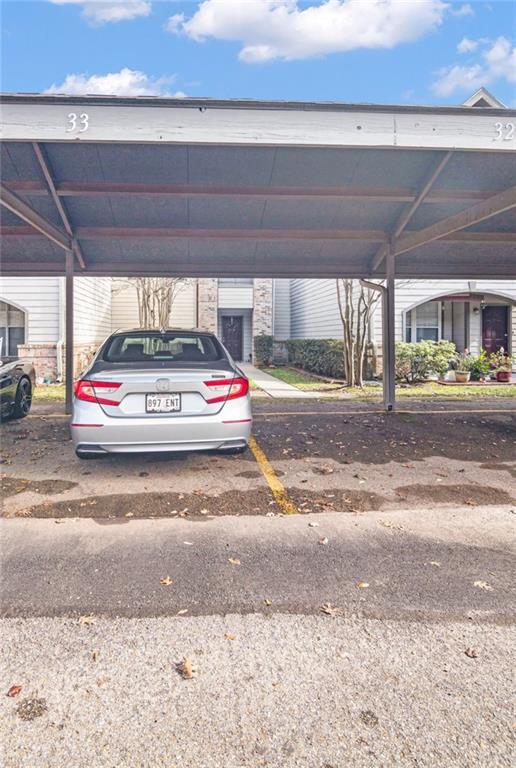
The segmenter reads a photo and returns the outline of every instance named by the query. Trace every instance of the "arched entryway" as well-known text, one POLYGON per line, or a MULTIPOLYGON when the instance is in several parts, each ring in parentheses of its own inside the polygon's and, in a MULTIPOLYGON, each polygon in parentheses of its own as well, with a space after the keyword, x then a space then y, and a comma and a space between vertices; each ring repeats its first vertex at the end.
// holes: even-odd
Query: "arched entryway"
POLYGON ((25 343, 26 339, 27 314, 25 310, 14 304, 0 299, 0 355, 7 356, 17 356, 18 352, 18 345, 25 343))
POLYGON ((466 348, 477 355, 483 348, 489 353, 497 352, 502 348, 511 353, 513 349, 511 330, 514 318, 514 301, 511 297, 496 293, 482 293, 470 291, 440 294, 430 299, 417 303, 405 310, 403 318, 403 339, 408 342, 427 340, 437 341, 443 339, 454 342, 458 351, 463 352, 466 348))

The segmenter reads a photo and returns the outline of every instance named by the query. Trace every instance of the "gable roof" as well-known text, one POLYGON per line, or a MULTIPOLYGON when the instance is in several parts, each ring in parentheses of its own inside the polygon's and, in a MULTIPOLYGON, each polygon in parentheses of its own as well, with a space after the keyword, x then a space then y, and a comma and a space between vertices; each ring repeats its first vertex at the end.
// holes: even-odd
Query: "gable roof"
POLYGON ((492 95, 486 88, 482 86, 463 103, 463 106, 474 107, 478 107, 507 108, 505 104, 492 95))

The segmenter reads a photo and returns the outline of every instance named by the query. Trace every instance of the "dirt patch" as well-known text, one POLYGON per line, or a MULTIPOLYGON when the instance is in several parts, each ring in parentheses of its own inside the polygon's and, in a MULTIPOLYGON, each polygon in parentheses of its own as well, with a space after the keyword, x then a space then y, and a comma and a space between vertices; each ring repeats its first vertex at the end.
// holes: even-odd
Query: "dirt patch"
POLYGON ((0 498, 6 498, 26 491, 30 491, 45 495, 62 493, 76 486, 77 482, 55 479, 33 480, 21 478, 6 476, 0 477, 0 498))
POLYGON ((187 494, 152 492, 154 493, 116 494, 40 504, 21 512, 16 516, 45 518, 62 517, 111 518, 134 518, 179 517, 201 520, 224 515, 262 515, 279 510, 267 488, 244 492, 234 491, 223 493, 218 496, 209 496, 201 493, 187 494))
POLYGON ((424 507, 430 503, 457 505, 461 506, 466 505, 476 506, 485 505, 502 505, 515 503, 515 499, 505 491, 494 487, 469 484, 448 485, 444 484, 434 485, 415 484, 397 487, 394 491, 398 497, 412 504, 420 504, 424 507))
MULTIPOLYGON (((235 476, 244 478, 249 479, 257 479, 262 477, 262 472, 253 470, 247 470, 249 471, 244 471, 236 474, 235 476)), ((284 476, 285 473, 281 470, 275 469, 275 474, 279 477, 284 476)))
POLYGON ((344 489, 330 489, 321 493, 315 492, 308 492, 303 489, 293 488, 288 490, 290 496, 300 513, 331 512, 357 513, 382 509, 387 500, 380 495, 372 492, 344 489))
POLYGON ((486 463, 480 465, 480 469, 484 469, 498 471, 505 471, 509 473, 512 477, 516 478, 516 464, 494 463, 486 463))
POLYGON ((21 719, 25 721, 31 721, 43 715, 48 709, 46 700, 41 698, 26 698, 19 702, 16 708, 16 712, 18 716, 21 719))

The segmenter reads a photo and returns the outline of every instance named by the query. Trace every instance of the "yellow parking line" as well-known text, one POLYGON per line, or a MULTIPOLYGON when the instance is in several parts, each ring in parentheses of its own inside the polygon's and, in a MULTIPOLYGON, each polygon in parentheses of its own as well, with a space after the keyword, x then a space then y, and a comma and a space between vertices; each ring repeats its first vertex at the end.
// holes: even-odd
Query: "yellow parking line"
POLYGON ((458 414, 462 415, 473 414, 495 414, 499 413, 507 415, 516 415, 516 409, 449 409, 443 410, 439 409, 435 410, 396 410, 388 413, 384 410, 375 410, 371 409, 367 410, 331 411, 320 410, 318 411, 294 411, 280 412, 258 413, 253 413, 253 420, 261 418, 296 416, 324 416, 337 415, 342 416, 365 415, 371 415, 375 414, 391 416, 396 414, 401 415, 411 414, 418 415, 441 415, 458 414))
POLYGON ((258 444, 253 435, 249 440, 249 446, 267 482, 276 502, 284 514, 290 515, 299 513, 289 497, 285 488, 279 479, 265 454, 258 444))

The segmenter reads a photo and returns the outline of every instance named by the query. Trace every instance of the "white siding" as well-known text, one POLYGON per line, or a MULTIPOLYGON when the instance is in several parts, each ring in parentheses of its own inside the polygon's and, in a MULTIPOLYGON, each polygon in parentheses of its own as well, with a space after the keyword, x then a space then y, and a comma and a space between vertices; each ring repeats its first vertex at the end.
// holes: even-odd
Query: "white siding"
POLYGON ((238 284, 230 285, 219 284, 218 295, 218 306, 220 309, 233 308, 238 308, 240 309, 253 307, 253 285, 238 284))
POLYGON ((3 277, 0 283, 0 298, 8 302, 13 302, 26 312, 28 316, 26 342, 33 343, 56 343, 59 338, 59 283, 60 277, 3 277))
POLYGON ((292 279, 290 293, 291 299, 291 338, 342 338, 343 332, 337 303, 336 284, 335 279, 292 279))
MULTIPOLYGON (((137 296, 135 287, 126 281, 113 279, 112 284, 111 325, 112 331, 121 328, 139 327, 139 322, 137 296)), ((196 280, 190 280, 178 293, 173 304, 170 323, 172 327, 187 328, 194 328, 197 324, 197 307, 196 280)))
POLYGON ((273 328, 274 338, 278 341, 282 341, 290 338, 290 279, 275 279, 273 285, 273 328))
MULTIPOLYGON (((74 344, 95 344, 101 342, 111 331, 111 278, 81 277, 76 276, 74 280, 74 344)), ((65 278, 60 278, 64 283, 65 278)))

